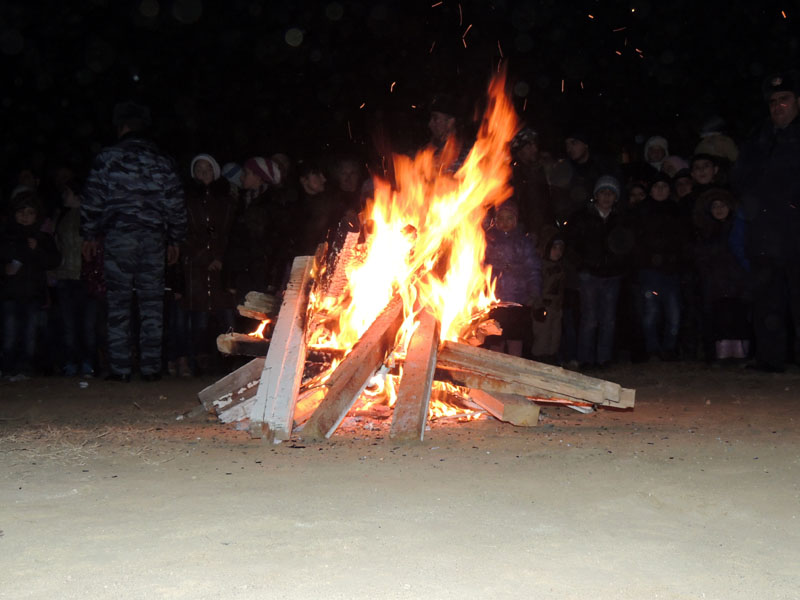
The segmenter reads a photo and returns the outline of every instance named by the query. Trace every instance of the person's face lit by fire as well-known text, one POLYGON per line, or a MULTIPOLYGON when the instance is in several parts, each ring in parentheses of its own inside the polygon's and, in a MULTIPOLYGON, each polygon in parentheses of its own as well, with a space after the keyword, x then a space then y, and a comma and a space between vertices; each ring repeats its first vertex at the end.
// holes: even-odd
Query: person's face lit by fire
POLYGON ((250 190, 255 190, 259 188, 263 183, 260 177, 250 169, 246 167, 243 168, 242 183, 242 188, 250 190))
POLYGON ((687 196, 692 192, 693 186, 693 180, 689 177, 681 177, 675 181, 676 196, 681 199, 687 196))
POLYGON ((517 214, 512 210, 502 209, 496 214, 495 220, 497 229, 505 233, 508 233, 516 229, 518 222, 517 214))
POLYGON ((517 160, 523 164, 532 165, 536 162, 539 152, 538 146, 534 142, 530 142, 517 149, 516 156, 517 160))
POLYGON ((667 182, 663 181, 657 181, 651 186, 650 194, 653 199, 658 202, 666 201, 670 196, 671 190, 670 186, 667 182))
POLYGON ((342 191, 351 193, 358 191, 360 180, 360 172, 358 164, 353 161, 345 161, 340 164, 337 169, 335 175, 338 186, 342 191))
POLYGON ((213 168, 210 162, 206 160, 200 159, 195 162, 193 173, 194 177, 205 185, 210 185, 214 180, 214 173, 213 168))
POLYGON ((666 156, 666 152, 664 148, 658 145, 653 145, 648 148, 647 153, 646 160, 651 163, 655 162, 659 162, 663 161, 666 156))
POLYGON ((20 225, 25 227, 33 225, 36 221, 37 215, 36 209, 31 206, 23 206, 15 211, 15 221, 20 225))
POLYGON ((774 92, 770 97, 769 102, 769 110, 771 119, 776 128, 782 129, 788 126, 797 116, 800 111, 800 99, 791 91, 774 92))
POLYGON ((428 124, 429 129, 431 133, 433 142, 438 145, 444 144, 447 140, 455 131, 455 117, 438 111, 432 111, 428 124))
POLYGON ((640 185, 635 185, 630 188, 628 198, 629 196, 629 202, 631 206, 635 206, 639 204, 644 201, 647 195, 645 188, 640 185))
POLYGON ((584 142, 575 138, 566 138, 565 143, 566 155, 573 161, 580 164, 586 162, 589 157, 589 146, 584 142))
POLYGON ((316 195, 321 193, 325 190, 326 178, 321 172, 314 171, 305 175, 300 178, 300 183, 307 195, 316 195))
POLYGON ((705 159, 698 159, 693 162, 691 168, 691 174, 696 183, 702 185, 706 185, 712 183, 717 173, 718 168, 711 160, 705 159))
POLYGON ((605 213, 610 212, 614 204, 617 200, 617 194, 611 188, 603 188, 596 191, 594 196, 595 204, 600 212, 605 213))
POLYGON ((710 211, 713 218, 718 221, 723 221, 727 219, 730 213, 730 208, 726 202, 719 200, 714 200, 710 206, 710 211))

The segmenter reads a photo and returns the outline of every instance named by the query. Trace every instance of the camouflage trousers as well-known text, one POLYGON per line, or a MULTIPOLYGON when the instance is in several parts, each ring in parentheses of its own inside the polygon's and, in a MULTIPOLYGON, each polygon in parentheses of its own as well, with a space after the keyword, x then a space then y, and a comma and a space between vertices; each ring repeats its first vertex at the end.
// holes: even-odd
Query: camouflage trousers
POLYGON ((133 366, 132 350, 134 337, 131 326, 134 296, 137 300, 139 320, 138 341, 139 353, 139 369, 142 374, 160 373, 162 366, 163 310, 164 304, 165 242, 161 236, 152 232, 125 233, 109 232, 104 241, 104 269, 107 291, 108 317, 108 356, 111 371, 118 374, 130 374, 133 366))

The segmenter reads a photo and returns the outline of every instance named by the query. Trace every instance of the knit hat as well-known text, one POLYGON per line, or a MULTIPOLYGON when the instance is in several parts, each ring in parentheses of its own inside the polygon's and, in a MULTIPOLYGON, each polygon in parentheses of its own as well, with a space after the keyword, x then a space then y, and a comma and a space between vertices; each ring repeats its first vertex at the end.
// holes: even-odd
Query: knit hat
POLYGON ((524 128, 515 135, 511 142, 511 150, 514 151, 518 150, 528 144, 538 144, 538 134, 530 128, 524 128))
POLYGON ((41 219, 44 214, 44 209, 41 201, 34 191, 30 190, 26 190, 15 195, 10 203, 11 211, 12 216, 17 211, 23 208, 32 207, 36 211, 37 219, 41 219))
POLYGON ((689 161, 690 169, 696 161, 701 160, 709 160, 712 164, 717 165, 718 163, 718 157, 711 154, 705 153, 698 153, 690 157, 689 161))
POLYGON ((687 178, 691 179, 691 172, 689 168, 688 167, 682 169, 675 173, 673 177, 673 181, 676 182, 678 180, 683 178, 687 178))
POLYGON ((620 198, 620 192, 621 188, 618 179, 610 175, 604 175, 599 178, 595 184, 593 194, 596 195, 598 191, 606 189, 613 191, 615 193, 617 200, 620 198))
POLYGON ((793 69, 784 72, 772 74, 766 78, 762 84, 762 92, 767 103, 773 94, 777 92, 788 91, 800 96, 800 72, 793 69))
POLYGON ((687 161, 681 157, 676 155, 671 155, 664 159, 661 168, 661 170, 670 174, 674 177, 676 173, 684 169, 688 169, 689 165, 687 161))
POLYGON ((248 169, 258 176, 265 183, 273 185, 278 185, 281 180, 281 172, 276 162, 271 159, 260 157, 253 157, 246 160, 244 164, 244 168, 248 169))
POLYGON ((660 169, 664 159, 657 161, 651 161, 648 157, 649 150, 654 147, 659 147, 663 149, 665 158, 669 153, 667 139, 662 136, 651 136, 646 142, 644 146, 644 153, 645 161, 657 168, 660 169))
POLYGON ((657 172, 651 179, 649 183, 649 190, 651 190, 656 183, 663 182, 667 183, 671 189, 673 180, 667 174, 662 172, 657 172))
POLYGON ((242 167, 234 162, 228 162, 222 167, 221 172, 222 176, 226 178, 231 183, 241 188, 242 178, 242 167))
POLYGON ((220 167, 218 163, 211 155, 207 154, 199 154, 192 159, 190 166, 190 174, 194 179, 194 170, 196 163, 200 160, 204 160, 210 163, 212 167, 213 172, 214 180, 219 179, 221 172, 220 167))

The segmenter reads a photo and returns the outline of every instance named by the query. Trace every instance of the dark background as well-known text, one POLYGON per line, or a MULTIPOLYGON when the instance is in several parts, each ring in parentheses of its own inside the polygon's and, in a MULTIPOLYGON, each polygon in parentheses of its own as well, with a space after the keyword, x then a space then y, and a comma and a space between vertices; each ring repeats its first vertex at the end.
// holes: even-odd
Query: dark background
POLYGON ((354 2, 236 0, 44 1, 5 0, 0 6, 0 118, 4 193, 8 192, 18 169, 32 165, 41 175, 63 163, 85 172, 93 153, 115 138, 110 123, 114 102, 134 98, 152 107, 155 138, 183 164, 200 151, 212 152, 221 162, 284 151, 295 157, 354 148, 373 155, 377 139, 388 140, 396 150, 407 151, 426 140, 427 105, 434 93, 445 90, 461 99, 465 118, 471 118, 502 55, 509 68, 509 86, 522 119, 542 134, 545 150, 562 152, 561 136, 571 127, 586 129, 594 136, 593 147, 618 156, 624 146, 633 149, 649 135, 662 134, 670 140, 672 153, 690 154, 702 122, 713 113, 724 117, 738 140, 766 115, 759 84, 769 72, 798 65, 798 2, 733 2, 672 0, 617 2, 430 0, 354 2))

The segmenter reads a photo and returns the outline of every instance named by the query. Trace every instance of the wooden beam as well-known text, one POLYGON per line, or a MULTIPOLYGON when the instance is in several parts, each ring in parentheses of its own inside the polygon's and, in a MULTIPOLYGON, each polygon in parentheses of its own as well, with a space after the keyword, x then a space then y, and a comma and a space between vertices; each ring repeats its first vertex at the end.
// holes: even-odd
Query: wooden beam
POLYGON ((525 426, 529 427, 538 425, 540 407, 530 400, 522 396, 507 394, 490 394, 478 389, 471 389, 468 396, 477 404, 486 410, 497 419, 518 426, 525 426))
POLYGON ((197 396, 208 412, 216 412, 221 422, 228 423, 247 418, 256 394, 265 359, 261 357, 252 360, 201 391, 197 396))
POLYGON ((619 408, 633 408, 635 400, 635 391, 621 388, 619 384, 587 376, 550 365, 503 354, 465 344, 447 341, 439 351, 437 362, 438 368, 456 372, 452 379, 463 382, 467 380, 478 381, 484 377, 492 385, 492 389, 480 384, 468 386, 490 392, 511 393, 523 396, 534 396, 564 398, 619 408), (470 377, 470 373, 478 377, 470 377))
POLYGON ((262 372, 255 403, 250 414, 250 433, 252 437, 261 437, 272 441, 288 439, 291 434, 293 413, 298 392, 302 378, 306 353, 305 336, 305 321, 311 283, 311 273, 314 262, 313 257, 306 256, 295 258, 262 372))
POLYGON ((270 341, 263 338, 235 332, 230 332, 218 335, 216 342, 217 348, 221 353, 228 355, 233 355, 259 357, 267 356, 270 341))
POLYGON ((371 377, 384 361, 387 353, 393 348, 397 332, 403 322, 403 304, 400 296, 395 296, 370 326, 348 355, 342 361, 331 375, 327 383, 328 391, 325 398, 309 419, 302 431, 302 438, 310 440, 319 440, 330 437, 344 418, 361 393, 371 377))
POLYGON ((412 336, 407 351, 395 405, 390 433, 390 437, 400 441, 423 440, 426 426, 439 340, 439 325, 437 320, 429 311, 424 311, 418 316, 420 324, 412 336))

